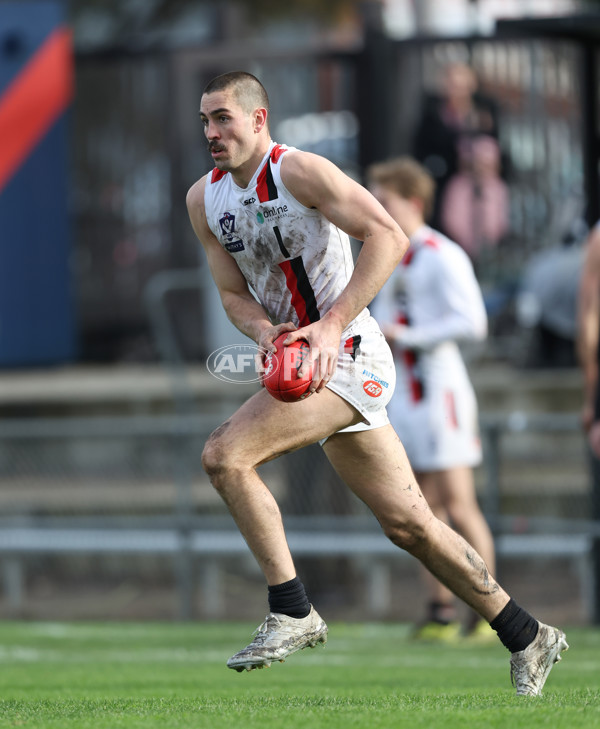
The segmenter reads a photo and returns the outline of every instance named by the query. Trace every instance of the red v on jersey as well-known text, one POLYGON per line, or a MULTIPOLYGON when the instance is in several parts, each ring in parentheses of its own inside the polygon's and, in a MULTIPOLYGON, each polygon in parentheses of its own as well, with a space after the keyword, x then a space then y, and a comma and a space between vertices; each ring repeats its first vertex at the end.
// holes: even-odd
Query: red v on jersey
POLYGON ((287 151, 282 145, 275 145, 265 163, 258 176, 257 181, 256 189, 259 201, 262 203, 276 199, 279 195, 273 177, 271 169, 271 161, 277 164, 283 153, 287 151))

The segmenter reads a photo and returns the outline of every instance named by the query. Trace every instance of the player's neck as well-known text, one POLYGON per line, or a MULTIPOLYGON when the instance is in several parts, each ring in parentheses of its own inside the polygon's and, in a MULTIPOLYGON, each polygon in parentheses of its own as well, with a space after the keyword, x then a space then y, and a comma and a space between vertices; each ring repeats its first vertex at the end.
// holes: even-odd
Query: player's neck
POLYGON ((257 144, 247 161, 242 164, 231 173, 234 181, 237 186, 244 189, 248 186, 254 175, 261 164, 270 147, 271 141, 269 137, 267 137, 258 144, 257 144))

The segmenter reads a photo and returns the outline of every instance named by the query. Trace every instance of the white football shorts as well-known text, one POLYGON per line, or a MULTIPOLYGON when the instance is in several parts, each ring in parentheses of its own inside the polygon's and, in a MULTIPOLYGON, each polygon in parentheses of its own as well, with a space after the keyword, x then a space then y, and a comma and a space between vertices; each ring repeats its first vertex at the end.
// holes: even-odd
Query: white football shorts
POLYGON ((456 382, 451 384, 425 380, 424 398, 412 403, 409 396, 400 389, 388 406, 389 419, 404 446, 413 469, 417 471, 427 471, 443 470, 455 467, 474 467, 482 461, 482 450, 478 424, 478 412, 476 398, 472 387, 467 383, 456 382))
MULTIPOLYGON (((392 353, 377 323, 372 317, 368 316, 358 321, 346 330, 340 348, 336 372, 327 387, 354 406, 365 420, 343 429, 337 432, 354 432, 379 428, 389 423, 386 407, 392 396, 395 387, 396 373, 392 353)), ((326 438, 319 443, 325 443, 326 438)))

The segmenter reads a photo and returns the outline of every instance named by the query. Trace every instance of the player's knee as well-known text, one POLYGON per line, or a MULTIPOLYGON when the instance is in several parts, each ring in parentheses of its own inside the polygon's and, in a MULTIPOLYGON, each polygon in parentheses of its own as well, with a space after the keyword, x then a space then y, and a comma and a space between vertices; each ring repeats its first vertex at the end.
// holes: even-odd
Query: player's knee
POLYGON ((254 464, 246 458, 225 435, 227 428, 227 422, 214 431, 207 440, 204 446, 201 458, 202 465, 214 488, 223 496, 226 490, 239 481, 247 470, 253 468, 254 464))
POLYGON ((220 462, 219 457, 219 450, 211 441, 210 436, 204 446, 201 458, 203 468, 209 477, 211 477, 218 471, 220 462))
POLYGON ((411 520, 395 521, 383 525, 385 535, 397 546, 412 554, 418 553, 427 542, 428 538, 428 531, 425 519, 409 519, 411 520))
POLYGON ((211 433, 204 446, 201 459, 203 468, 207 474, 212 480, 228 470, 231 457, 230 451, 227 447, 222 437, 223 428, 227 424, 224 424, 211 433))

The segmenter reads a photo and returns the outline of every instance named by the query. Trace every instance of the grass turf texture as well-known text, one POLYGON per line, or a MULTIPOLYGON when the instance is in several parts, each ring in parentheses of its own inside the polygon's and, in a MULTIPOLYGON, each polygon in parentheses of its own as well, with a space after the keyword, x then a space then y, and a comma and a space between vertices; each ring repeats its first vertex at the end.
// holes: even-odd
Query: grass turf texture
POLYGON ((248 642, 254 625, 222 623, 163 624, 145 623, 117 624, 0 622, 0 727, 126 729, 221 729, 226 727, 300 729, 327 729, 407 727, 418 729, 512 728, 590 729, 600 727, 600 629, 573 629, 566 632, 571 648, 552 672, 542 697, 516 697, 509 678, 509 654, 499 643, 489 646, 438 646, 417 644, 409 639, 407 626, 395 624, 331 624, 328 646, 303 651, 268 669, 239 674, 225 667, 226 658, 248 642))

